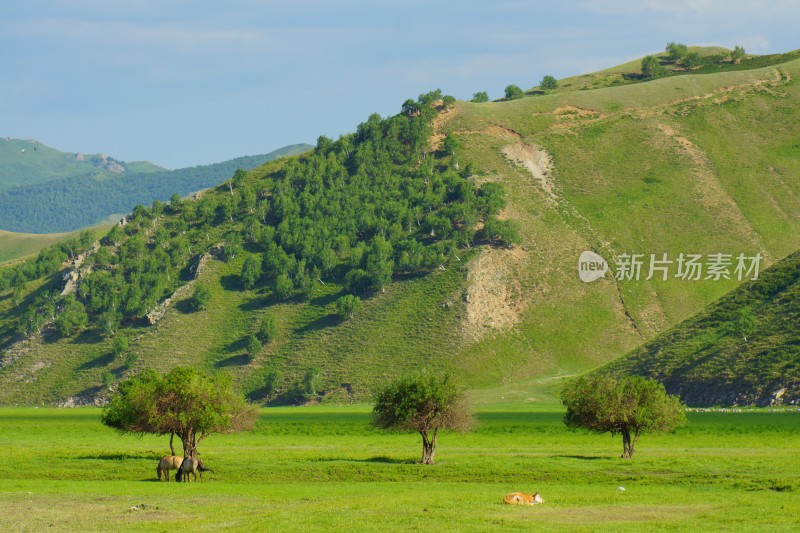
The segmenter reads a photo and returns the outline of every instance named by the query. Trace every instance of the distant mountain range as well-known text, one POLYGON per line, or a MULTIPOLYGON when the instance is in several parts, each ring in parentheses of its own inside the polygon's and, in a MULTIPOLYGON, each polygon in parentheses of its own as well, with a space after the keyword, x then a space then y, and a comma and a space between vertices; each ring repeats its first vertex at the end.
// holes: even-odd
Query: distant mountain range
POLYGON ((168 170, 148 162, 123 162, 104 154, 82 154, 61 152, 35 141, 0 138, 0 230, 30 233, 47 233, 64 232, 99 223, 113 214, 130 212, 137 204, 149 205, 155 200, 165 201, 175 194, 183 196, 216 185, 229 178, 239 169, 248 170, 280 157, 308 151, 312 146, 304 144, 290 145, 266 154, 241 157, 220 163, 173 170, 168 170))

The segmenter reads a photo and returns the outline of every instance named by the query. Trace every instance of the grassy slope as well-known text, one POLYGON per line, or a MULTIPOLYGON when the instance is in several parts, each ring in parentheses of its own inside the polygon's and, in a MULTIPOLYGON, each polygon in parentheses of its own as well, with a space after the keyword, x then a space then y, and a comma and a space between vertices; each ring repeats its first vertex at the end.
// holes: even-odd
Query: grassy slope
POLYGON ((644 434, 631 461, 619 460, 620 439, 565 429, 558 406, 494 405, 479 408, 477 428, 470 434, 441 434, 435 467, 419 465, 419 435, 378 432, 368 427, 368 406, 268 409, 253 432, 226 436, 212 435, 201 444, 203 460, 216 471, 195 484, 158 483, 155 472, 157 458, 167 452, 168 437, 121 436, 99 424, 98 409, 0 409, 0 493, 0 530, 39 531, 52 526, 84 531, 162 531, 190 527, 211 530, 374 531, 378 522, 383 531, 614 530, 620 531, 687 530, 753 530, 756 516, 759 530, 790 531, 798 529, 800 476, 795 452, 800 443, 799 413, 689 413, 689 425, 671 434, 644 434), (546 504, 532 507, 502 505, 504 494, 519 491, 542 493, 546 504))
MULTIPOLYGON (((390 376, 425 364, 459 368, 466 383, 475 388, 507 386, 585 371, 624 353, 698 311, 736 286, 737 281, 641 281, 581 283, 575 273, 579 253, 592 248, 611 260, 617 253, 762 253, 771 264, 800 246, 800 185, 797 180, 798 105, 800 60, 776 67, 680 77, 604 89, 558 93, 502 103, 460 104, 440 130, 457 134, 462 144, 461 161, 473 161, 483 173, 476 180, 494 179, 505 183, 509 202, 505 215, 520 221, 523 244, 511 253, 489 249, 464 258, 464 266, 427 278, 398 281, 384 293, 368 299, 361 316, 339 325, 330 315, 331 297, 339 287, 328 286, 307 304, 276 304, 256 293, 241 291, 232 280, 239 264, 212 263, 207 280, 215 291, 210 311, 186 315, 178 304, 154 330, 130 331, 141 364, 165 370, 179 363, 226 369, 257 399, 266 367, 279 367, 289 387, 312 365, 323 369, 323 388, 334 392, 347 383, 360 397, 390 376), (552 155, 554 203, 528 171, 507 161, 500 150, 517 142, 544 147, 552 155), (274 314, 283 336, 249 363, 244 354, 244 340, 264 313, 274 314), (488 319, 510 309, 511 320, 492 328, 467 322, 470 294, 476 286, 485 286, 479 314, 488 319), (476 274, 483 253, 490 268, 476 274)), ((2 402, 52 401, 97 388, 104 371, 120 371, 119 363, 110 361, 108 340, 91 339, 39 342, 2 372, 2 402)), ((257 176, 280 167, 280 162, 254 171, 257 176)), ((3 306, 9 306, 9 295, 0 295, 0 329, 3 306)))
MULTIPOLYGON (((0 142, 0 190, 5 190, 15 186, 25 186, 71 176, 77 176, 102 171, 91 162, 93 155, 86 154, 83 161, 77 160, 74 153, 67 153, 48 147, 37 141, 2 138, 0 142)), ((150 172, 160 170, 159 166, 146 162, 133 162, 125 165, 130 172, 150 172)))
POLYGON ((662 380, 670 393, 679 394, 687 402, 695 405, 734 404, 770 404, 781 389, 786 389, 778 403, 795 403, 800 397, 800 334, 797 329, 800 318, 800 252, 791 255, 760 275, 758 280, 746 283, 688 320, 674 327, 607 366, 602 371, 639 374, 662 380), (753 332, 731 330, 743 308, 749 309, 755 319, 753 332))
POLYGON ((625 281, 619 283, 621 301, 610 278, 587 285, 578 281, 575 270, 578 255, 585 249, 596 249, 609 260, 621 252, 668 253, 674 259, 678 253, 763 253, 771 263, 800 247, 800 187, 795 156, 800 109, 796 107, 800 61, 793 61, 777 68, 677 77, 628 86, 527 98, 505 103, 463 104, 459 115, 445 126, 463 140, 467 156, 507 185, 529 254, 520 276, 530 303, 519 326, 469 350, 510 381, 535 373, 564 373, 591 366, 636 346, 642 341, 624 315, 622 301, 645 339, 671 325, 682 320, 732 289, 737 281, 625 281), (547 206, 541 186, 526 172, 503 163, 499 147, 520 142, 545 147, 554 158, 553 182, 559 205, 547 206), (592 112, 581 116, 572 113, 568 106, 592 112), (506 365, 493 365, 487 352, 506 365), (497 129, 498 125, 522 136, 497 129))

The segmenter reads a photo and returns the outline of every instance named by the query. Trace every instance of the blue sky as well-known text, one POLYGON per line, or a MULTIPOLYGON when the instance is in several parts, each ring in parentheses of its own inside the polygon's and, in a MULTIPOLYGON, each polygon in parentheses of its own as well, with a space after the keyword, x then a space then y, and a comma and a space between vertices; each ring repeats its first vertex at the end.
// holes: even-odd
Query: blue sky
POLYGON ((509 82, 527 88, 536 85, 546 73, 558 78, 594 71, 662 50, 669 40, 694 45, 744 46, 748 52, 763 54, 799 49, 800 1, 691 0, 570 0, 558 2, 510 0, 381 1, 263 0, 190 1, 186 0, 30 0, 4 3, 0 20, 0 136, 35 139, 63 151, 104 152, 125 161, 148 160, 172 168, 217 162, 243 155, 262 154, 290 143, 314 142, 321 133, 333 137, 349 131, 374 111, 384 115, 397 113, 403 100, 435 88, 465 100, 481 89, 498 98, 509 82))

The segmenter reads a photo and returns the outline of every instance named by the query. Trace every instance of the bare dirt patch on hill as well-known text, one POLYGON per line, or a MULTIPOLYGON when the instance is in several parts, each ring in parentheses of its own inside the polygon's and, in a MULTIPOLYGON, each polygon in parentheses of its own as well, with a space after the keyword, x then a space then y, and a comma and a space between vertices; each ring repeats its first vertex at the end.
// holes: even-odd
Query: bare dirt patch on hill
POLYGON ((519 280, 518 271, 527 260, 527 252, 519 247, 512 248, 485 248, 472 262, 469 269, 466 297, 467 305, 463 331, 468 340, 475 341, 495 331, 507 331, 520 321, 521 314, 526 310, 528 300, 524 298, 522 285, 519 280))
POLYGON ((526 169, 539 184, 546 197, 547 201, 554 205, 558 204, 558 197, 551 173, 552 173, 553 164, 551 156, 544 150, 528 144, 522 143, 515 143, 503 147, 501 151, 504 156, 511 162, 526 169))

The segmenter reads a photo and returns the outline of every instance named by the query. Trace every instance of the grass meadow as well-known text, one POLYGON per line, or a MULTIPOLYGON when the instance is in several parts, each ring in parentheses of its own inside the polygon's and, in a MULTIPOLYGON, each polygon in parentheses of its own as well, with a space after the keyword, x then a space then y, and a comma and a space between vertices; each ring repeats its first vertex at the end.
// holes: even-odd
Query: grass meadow
POLYGON ((233 531, 369 531, 610 530, 719 530, 788 531, 800 529, 800 460, 800 412, 689 413, 689 424, 673 433, 642 436, 632 461, 620 460, 621 438, 566 430, 558 404, 481 404, 477 410, 478 425, 470 434, 441 434, 436 466, 418 465, 421 445, 418 435, 381 432, 370 427, 368 405, 266 408, 255 431, 234 435, 213 435, 201 444, 201 455, 210 469, 202 483, 179 484, 156 481, 156 459, 168 451, 168 437, 121 436, 100 424, 99 409, 2 408, 0 416, 0 531, 228 530, 233 531), (513 491, 540 492, 547 503, 532 507, 504 506, 502 496, 513 491))

